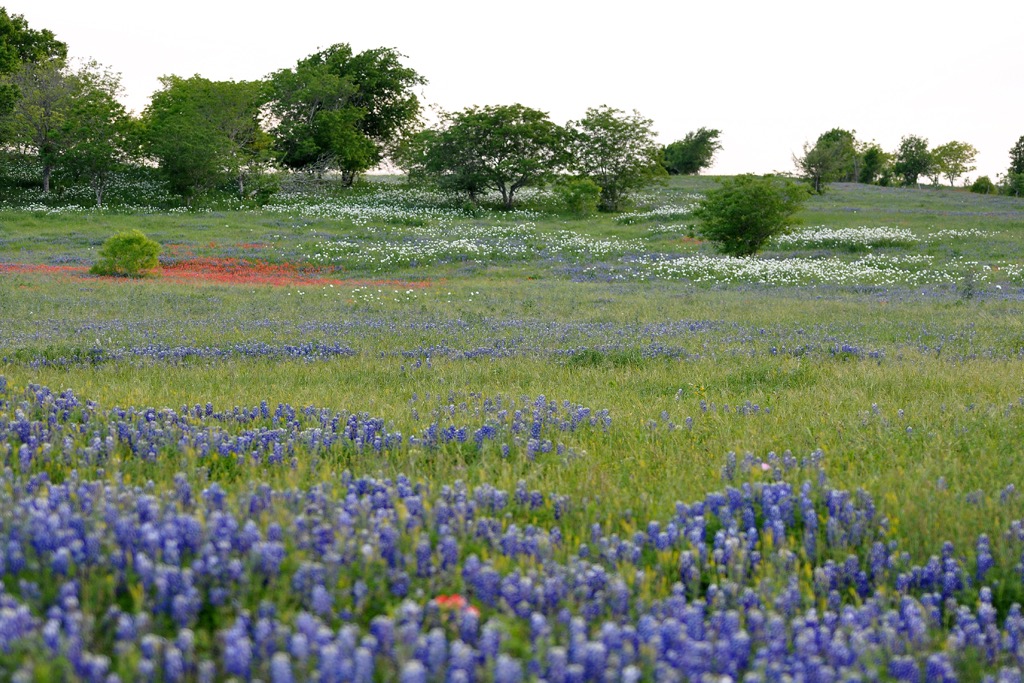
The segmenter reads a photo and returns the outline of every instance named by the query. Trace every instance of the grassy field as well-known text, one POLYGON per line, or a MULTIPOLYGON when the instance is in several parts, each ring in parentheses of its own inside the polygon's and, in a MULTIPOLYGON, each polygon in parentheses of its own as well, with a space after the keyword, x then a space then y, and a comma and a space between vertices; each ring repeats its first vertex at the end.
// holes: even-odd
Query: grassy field
POLYGON ((325 186, 287 194, 263 209, 168 212, 132 205, 100 211, 58 204, 0 207, 0 426, 3 595, 0 666, 45 680, 50 676, 160 680, 391 680, 651 679, 764 680, 976 680, 987 674, 1018 681, 1024 653, 1022 554, 1024 529, 1024 201, 951 190, 842 186, 809 201, 788 235, 754 259, 726 259, 698 239, 688 209, 713 178, 676 178, 640 197, 632 212, 579 219, 559 215, 541 192, 510 214, 481 209, 384 179, 342 193, 325 186), (108 235, 137 227, 164 245, 161 274, 136 282, 85 274, 108 235))

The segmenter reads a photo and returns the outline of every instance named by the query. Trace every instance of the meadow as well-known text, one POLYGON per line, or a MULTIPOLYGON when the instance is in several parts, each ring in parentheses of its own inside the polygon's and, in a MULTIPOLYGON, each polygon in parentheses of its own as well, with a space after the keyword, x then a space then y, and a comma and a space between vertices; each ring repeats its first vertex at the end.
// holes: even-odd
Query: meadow
POLYGON ((691 176, 651 188, 626 214, 563 216, 545 192, 533 192, 511 213, 482 208, 389 178, 372 178, 351 190, 299 182, 265 205, 174 210, 161 190, 127 178, 102 211, 70 189, 57 199, 12 190, 0 208, 0 651, 0 671, 17 680, 275 681, 726 681, 1020 681, 1024 655, 1024 200, 949 190, 840 185, 809 201, 789 232, 756 258, 725 258, 700 239, 689 210, 715 179, 691 176), (93 277, 86 272, 107 236, 136 227, 163 245, 160 272, 141 281, 93 277))

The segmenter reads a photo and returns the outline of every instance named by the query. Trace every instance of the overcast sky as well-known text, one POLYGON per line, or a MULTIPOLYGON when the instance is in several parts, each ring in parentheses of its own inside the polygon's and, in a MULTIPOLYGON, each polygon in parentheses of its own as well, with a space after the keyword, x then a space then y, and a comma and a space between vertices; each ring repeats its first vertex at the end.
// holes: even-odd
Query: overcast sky
POLYGON ((199 75, 215 80, 255 80, 334 43, 348 42, 355 51, 394 46, 429 83, 420 92, 427 105, 454 111, 470 105, 519 103, 546 111, 558 124, 582 117, 587 107, 605 104, 639 112, 654 121, 661 143, 668 143, 701 126, 721 129, 723 147, 710 173, 791 171, 793 154, 830 127, 843 127, 892 151, 906 133, 927 137, 932 146, 958 139, 979 149, 976 175, 1005 172, 1010 148, 1024 132, 1024 44, 1020 41, 1024 2, 1013 0, 962 3, 910 0, 840 2, 791 0, 633 1, 528 0, 497 2, 442 0, 238 2, 234 0, 178 0, 164 4, 131 0, 0 0, 11 14, 23 14, 33 29, 48 28, 69 45, 71 57, 93 58, 122 72, 128 106, 141 111, 164 74, 199 75))

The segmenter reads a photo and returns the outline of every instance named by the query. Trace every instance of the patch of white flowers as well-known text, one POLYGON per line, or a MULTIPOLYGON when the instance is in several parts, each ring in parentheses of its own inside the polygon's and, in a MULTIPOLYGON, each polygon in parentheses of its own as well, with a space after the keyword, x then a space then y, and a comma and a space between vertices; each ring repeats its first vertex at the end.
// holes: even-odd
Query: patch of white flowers
POLYGON ((795 285, 819 283, 846 285, 874 284, 885 285, 923 285, 957 282, 970 272, 986 280, 1001 270, 1001 277, 1020 278, 1024 268, 1014 264, 989 266, 967 261, 953 261, 941 267, 931 267, 932 257, 924 255, 900 255, 870 254, 853 261, 845 261, 838 258, 773 258, 714 256, 698 254, 680 258, 634 263, 640 277, 656 277, 670 279, 686 279, 696 283, 717 283, 724 282, 781 285, 795 285))
POLYGON ((628 251, 641 251, 644 246, 643 241, 593 237, 566 230, 551 232, 538 231, 533 223, 504 226, 460 225, 456 227, 436 226, 396 229, 380 229, 368 240, 349 238, 317 242, 307 256, 312 263, 350 266, 380 271, 399 266, 410 266, 453 261, 502 262, 533 259, 546 256, 603 258, 620 256, 628 251))
POLYGON ((768 246, 778 248, 819 248, 856 246, 863 247, 898 245, 908 245, 917 242, 918 238, 908 229, 889 227, 830 228, 823 226, 814 226, 773 238, 768 246))
POLYGON ((682 217, 690 215, 696 207, 698 202, 704 196, 692 193, 684 196, 682 204, 667 204, 644 211, 622 213, 616 221, 623 224, 634 224, 643 221, 682 217))
POLYGON ((1000 234, 1000 231, 987 231, 974 228, 968 229, 943 229, 929 235, 930 239, 937 240, 955 238, 989 238, 994 236, 1000 234))

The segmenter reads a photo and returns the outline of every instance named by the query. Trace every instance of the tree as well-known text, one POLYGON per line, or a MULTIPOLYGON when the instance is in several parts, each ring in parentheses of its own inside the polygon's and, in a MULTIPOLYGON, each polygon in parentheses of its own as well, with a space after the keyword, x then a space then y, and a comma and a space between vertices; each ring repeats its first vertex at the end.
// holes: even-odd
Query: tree
POLYGON ((657 176, 666 174, 661 163, 661 149, 656 143, 651 120, 643 117, 636 110, 631 114, 606 106, 588 109, 584 118, 569 124, 571 136, 572 165, 578 173, 591 179, 601 188, 601 209, 607 211, 618 211, 627 201, 629 193, 648 184, 657 176))
POLYGON ((820 135, 814 146, 804 145, 802 156, 794 156, 793 160, 802 177, 808 181, 816 194, 823 194, 829 183, 843 181, 856 181, 858 177, 859 156, 856 147, 856 141, 853 133, 839 128, 835 128, 820 135))
POLYGON ((937 168, 939 173, 947 179, 952 188, 955 184, 956 179, 976 169, 974 163, 978 153, 977 149, 967 143, 956 141, 952 141, 937 147, 931 152, 934 164, 937 168))
POLYGON ((928 140, 914 135, 902 137, 900 145, 894 156, 893 172, 902 179, 903 184, 907 186, 917 184, 920 176, 926 174, 933 165, 932 156, 928 148, 928 140))
POLYGON ((789 220, 800 208, 807 197, 807 188, 785 178, 770 176, 759 177, 747 174, 724 180, 719 187, 706 193, 698 203, 693 215, 701 221, 700 233, 705 238, 717 244, 721 252, 734 256, 748 256, 758 252, 768 239, 785 231, 789 220))
MULTIPOLYGON (((13 74, 24 64, 44 62, 52 59, 65 60, 67 56, 67 44, 57 40, 52 32, 46 29, 38 30, 31 29, 22 15, 9 15, 4 7, 0 7, 0 77, 13 74)), ((18 87, 10 82, 0 81, 0 117, 10 113, 19 95, 18 87)))
POLYGON ((695 175, 712 164, 715 154, 723 148, 718 139, 721 133, 719 129, 709 129, 702 127, 695 131, 688 132, 684 138, 673 142, 665 147, 664 152, 665 168, 670 174, 695 175))
POLYGON ((49 194, 52 176, 60 155, 60 131, 77 90, 80 84, 62 59, 51 59, 40 62, 26 62, 3 81, 14 88, 19 94, 3 124, 5 138, 35 153, 41 162, 42 170, 42 189, 44 194, 49 194))
POLYGON ((246 182, 254 177, 260 178, 270 160, 271 137, 260 127, 259 119, 264 100, 261 82, 210 81, 197 75, 187 80, 173 75, 161 78, 163 88, 155 93, 143 115, 144 138, 148 152, 158 160, 160 168, 174 191, 182 195, 189 204, 197 196, 224 184, 232 183, 240 196, 246 196, 246 182))
POLYGON ((401 65, 402 55, 393 49, 380 48, 355 54, 348 44, 337 44, 299 61, 294 68, 281 70, 271 76, 270 114, 275 122, 273 131, 283 164, 291 168, 318 171, 336 169, 340 171, 346 184, 351 184, 357 174, 375 166, 391 151, 402 136, 411 132, 419 123, 420 101, 412 89, 427 82, 413 69, 401 65))
POLYGON ((1009 154, 1010 158, 1010 166, 1008 170, 1008 174, 1020 174, 1024 173, 1024 136, 1021 136, 1015 144, 1010 150, 1009 154))
POLYGON ((1024 196, 1024 173, 1007 173, 1002 180, 1003 191, 1008 195, 1016 197, 1020 197, 1024 196))
POLYGON ((77 73, 78 85, 58 134, 62 151, 62 166, 75 175, 86 177, 94 192, 97 206, 102 206, 105 191, 111 181, 114 172, 131 154, 131 138, 135 123, 117 98, 121 90, 120 75, 104 69, 93 61, 77 73))
POLYGON ((862 183, 869 184, 875 183, 885 172, 890 162, 890 155, 883 150, 877 143, 872 142, 866 145, 860 152, 861 162, 860 172, 858 180, 862 183))
POLYGON ((423 148, 419 163, 406 158, 422 175, 439 180, 444 187, 467 192, 472 200, 482 188, 493 188, 501 194, 504 208, 509 209, 513 207, 516 192, 524 187, 542 185, 549 181, 566 162, 567 135, 564 129, 551 121, 546 113, 517 104, 500 106, 472 107, 446 117, 446 126, 441 130, 421 138, 423 148))

